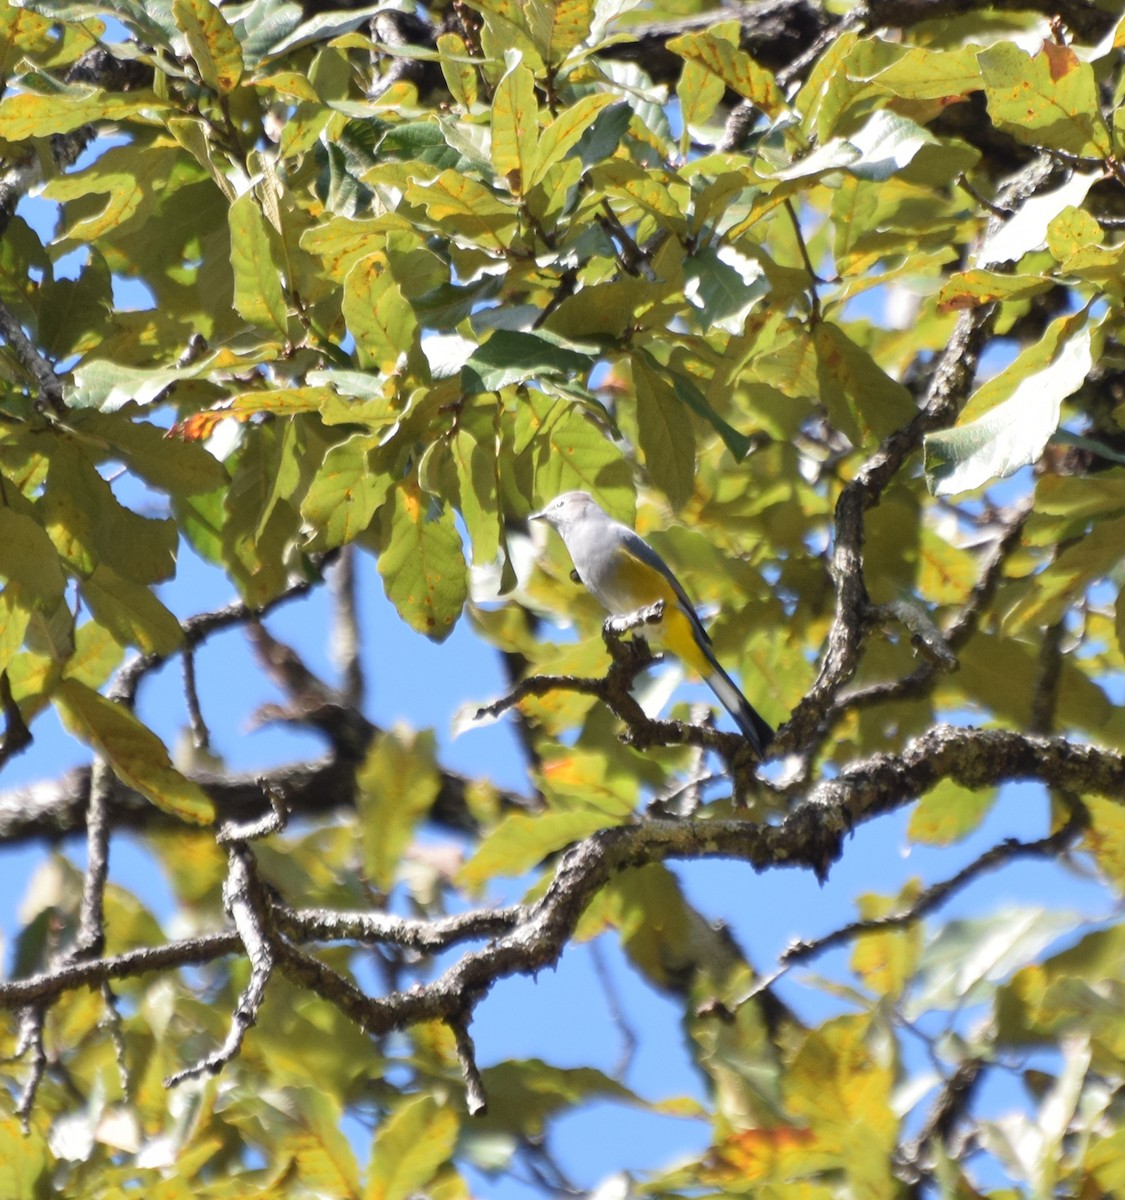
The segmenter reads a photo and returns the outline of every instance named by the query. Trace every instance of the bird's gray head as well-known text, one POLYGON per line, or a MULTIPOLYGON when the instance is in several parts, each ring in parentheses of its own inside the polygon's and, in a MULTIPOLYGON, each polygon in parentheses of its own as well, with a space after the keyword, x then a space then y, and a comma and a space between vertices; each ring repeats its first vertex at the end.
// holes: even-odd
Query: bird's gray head
POLYGON ((562 534, 586 517, 604 513, 589 494, 583 491, 571 491, 559 495, 538 512, 531 515, 531 519, 544 520, 562 534))

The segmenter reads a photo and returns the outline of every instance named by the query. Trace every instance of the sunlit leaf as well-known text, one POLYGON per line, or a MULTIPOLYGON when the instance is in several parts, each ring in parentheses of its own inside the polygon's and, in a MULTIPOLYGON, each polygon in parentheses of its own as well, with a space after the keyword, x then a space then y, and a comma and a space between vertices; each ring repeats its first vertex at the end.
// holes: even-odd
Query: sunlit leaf
POLYGON ((400 860, 419 821, 426 815, 439 789, 440 781, 434 760, 433 735, 410 735, 403 731, 391 731, 375 741, 357 772, 358 804, 363 842, 365 869, 373 884, 384 892, 389 892, 394 883, 400 860))
POLYGON ((456 1112, 429 1096, 418 1096, 410 1099, 396 1108, 380 1126, 375 1137, 363 1200, 406 1200, 425 1188, 440 1167, 451 1155, 458 1136, 460 1123, 456 1112))
POLYGON ((172 8, 177 25, 183 30, 193 59, 204 82, 224 94, 233 90, 240 80, 243 70, 242 54, 237 37, 220 10, 208 0, 173 0, 172 8))
POLYGON ((396 485, 390 495, 390 501, 380 509, 380 540, 382 548, 378 558, 378 567, 388 596, 403 619, 414 629, 439 643, 448 637, 460 615, 467 593, 466 566, 452 511, 421 491, 416 483, 406 480, 396 485))
POLYGON ((1011 42, 1000 42, 978 54, 990 115, 998 127, 1020 140, 1078 155, 1103 157, 1112 152, 1111 140, 1099 107, 1093 67, 1081 61, 1071 48, 1045 39, 1040 51, 1032 57, 1011 42))
POLYGON ((953 495, 979 487, 996 478, 1002 478, 1038 459, 1048 440, 1058 427, 1063 399, 1079 389, 1092 366, 1091 330, 1084 326, 1062 344, 1054 360, 1043 369, 1022 379, 1010 398, 973 422, 928 435, 925 440, 926 467, 929 484, 936 495, 953 495))
POLYGON ((121 780, 138 791, 161 809, 190 823, 203 824, 214 819, 214 807, 205 792, 174 769, 163 742, 122 705, 112 702, 71 677, 58 683, 54 695, 62 717, 73 733, 105 757, 121 780))

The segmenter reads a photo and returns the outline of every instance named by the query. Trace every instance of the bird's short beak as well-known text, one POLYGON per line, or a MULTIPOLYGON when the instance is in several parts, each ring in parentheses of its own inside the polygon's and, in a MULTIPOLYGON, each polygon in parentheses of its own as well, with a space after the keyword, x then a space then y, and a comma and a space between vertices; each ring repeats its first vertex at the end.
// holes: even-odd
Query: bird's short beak
POLYGON ((528 520, 542 520, 546 518, 546 512, 543 510, 542 510, 529 514, 528 520))

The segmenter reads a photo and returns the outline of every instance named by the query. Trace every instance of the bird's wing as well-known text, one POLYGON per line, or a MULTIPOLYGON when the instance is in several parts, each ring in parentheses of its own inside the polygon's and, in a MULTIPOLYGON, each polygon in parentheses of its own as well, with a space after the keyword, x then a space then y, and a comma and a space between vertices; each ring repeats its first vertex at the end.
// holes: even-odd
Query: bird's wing
POLYGON ((676 596, 682 609, 705 646, 710 646, 710 638, 698 615, 694 606, 676 577, 661 557, 636 533, 622 525, 623 536, 620 543, 624 551, 645 565, 655 570, 666 580, 676 596))

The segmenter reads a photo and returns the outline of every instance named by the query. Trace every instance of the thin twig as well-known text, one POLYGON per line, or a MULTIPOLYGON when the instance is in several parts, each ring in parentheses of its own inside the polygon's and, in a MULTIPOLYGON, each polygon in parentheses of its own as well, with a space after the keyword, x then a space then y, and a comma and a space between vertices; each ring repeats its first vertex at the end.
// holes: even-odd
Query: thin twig
POLYGON ((984 1077, 986 1062, 979 1057, 968 1057, 958 1064, 952 1075, 946 1080, 932 1107, 924 1126, 916 1138, 904 1144, 896 1159, 896 1171, 909 1183, 916 1184, 921 1182, 927 1173, 924 1169, 923 1158, 928 1147, 935 1141, 946 1144, 956 1123, 968 1109, 984 1077))
POLYGON ((643 639, 624 640, 628 633, 659 623, 665 610, 662 600, 631 613, 607 618, 602 627, 602 636, 612 661, 604 678, 544 675, 530 677, 522 681, 505 696, 477 709, 475 720, 499 716, 528 696, 540 696, 561 690, 596 696, 626 725, 622 741, 641 750, 661 746, 685 745, 714 751, 722 758, 735 783, 737 803, 744 803, 751 788, 768 789, 773 786, 755 776, 756 759, 745 737, 711 727, 649 718, 631 693, 634 680, 641 671, 659 661, 643 639))
POLYGON ((810 324, 815 325, 821 320, 820 300, 817 285, 822 281, 814 269, 796 210, 791 199, 787 198, 783 201, 783 207, 790 219, 792 225, 802 261, 809 279, 809 290, 811 298, 809 318, 810 324))
MULTIPOLYGON (((194 648, 218 631, 258 620, 287 602, 304 596, 321 581, 317 579, 296 581, 280 594, 256 609, 242 601, 235 601, 219 609, 197 614, 181 622, 183 637, 182 647, 194 648)), ((120 668, 108 693, 109 698, 129 706, 134 702, 137 687, 144 676, 162 665, 175 654, 181 651, 177 649, 166 654, 137 654, 120 668)))
POLYGON ((608 1014, 621 1039, 622 1046, 612 1073, 613 1078, 623 1082, 633 1062, 639 1041, 638 1035, 628 1022, 615 982, 610 972, 599 939, 590 943, 591 960, 604 995, 608 1014))
POLYGON ((334 661, 341 675, 341 695, 348 704, 358 707, 362 705, 365 693, 365 684, 361 654, 362 643, 359 622, 356 590, 355 557, 351 547, 344 547, 328 577, 333 603, 332 650, 334 661))
POLYGON ((73 958, 85 958, 100 954, 105 944, 104 895, 108 872, 111 825, 109 817, 108 802, 113 783, 113 770, 102 756, 97 756, 92 763, 86 825, 87 858, 79 920, 79 926, 73 958))
POLYGON ((14 1053, 16 1059, 26 1058, 29 1064, 29 1071, 15 1107, 15 1114, 20 1120, 24 1134, 30 1134, 30 1118, 38 1092, 46 1073, 47 1061, 43 1038, 46 1005, 36 1003, 21 1009, 19 1020, 19 1034, 14 1053))
POLYGON ((184 646, 182 653, 182 669, 185 701, 188 713, 193 745, 196 750, 207 750, 210 746, 210 733, 202 713, 196 682, 194 646, 184 646))
POLYGON ((811 941, 795 941, 779 957, 777 970, 757 982, 737 1003, 741 1006, 775 983, 794 966, 817 957, 830 950, 850 943, 865 935, 892 931, 915 923, 943 905, 955 894, 982 875, 1018 859, 1050 857, 1066 849, 1088 825, 1088 815, 1083 807, 1075 807, 1066 823, 1050 835, 1026 843, 1010 837, 991 847, 955 874, 926 888, 905 908, 884 916, 853 921, 811 941))
POLYGON ((458 1060, 466 1086, 466 1105, 470 1116, 484 1116, 487 1112, 488 1102, 483 1080, 476 1062, 474 1045, 468 1030, 468 1016, 461 1015, 452 1018, 447 1022, 454 1035, 458 1060))
POLYGON ((242 823, 230 821, 223 824, 215 837, 219 845, 232 845, 236 843, 260 839, 282 831, 288 821, 288 812, 281 794, 264 777, 260 777, 258 782, 269 804, 269 810, 261 816, 251 821, 242 823))
POLYGON ((122 1021, 115 994, 107 981, 103 981, 100 988, 104 1007, 104 1012, 99 1024, 108 1031, 114 1050, 114 1056, 118 1071, 119 1082, 123 1095, 128 1099, 131 1089, 126 1056, 126 1046, 122 1021))
POLYGON ((233 1013, 228 1034, 222 1045, 204 1059, 167 1077, 163 1084, 170 1088, 190 1078, 217 1073, 238 1054, 249 1030, 256 1022, 275 962, 271 909, 249 848, 243 841, 229 847, 228 874, 224 886, 224 902, 251 966, 250 978, 233 1013))

